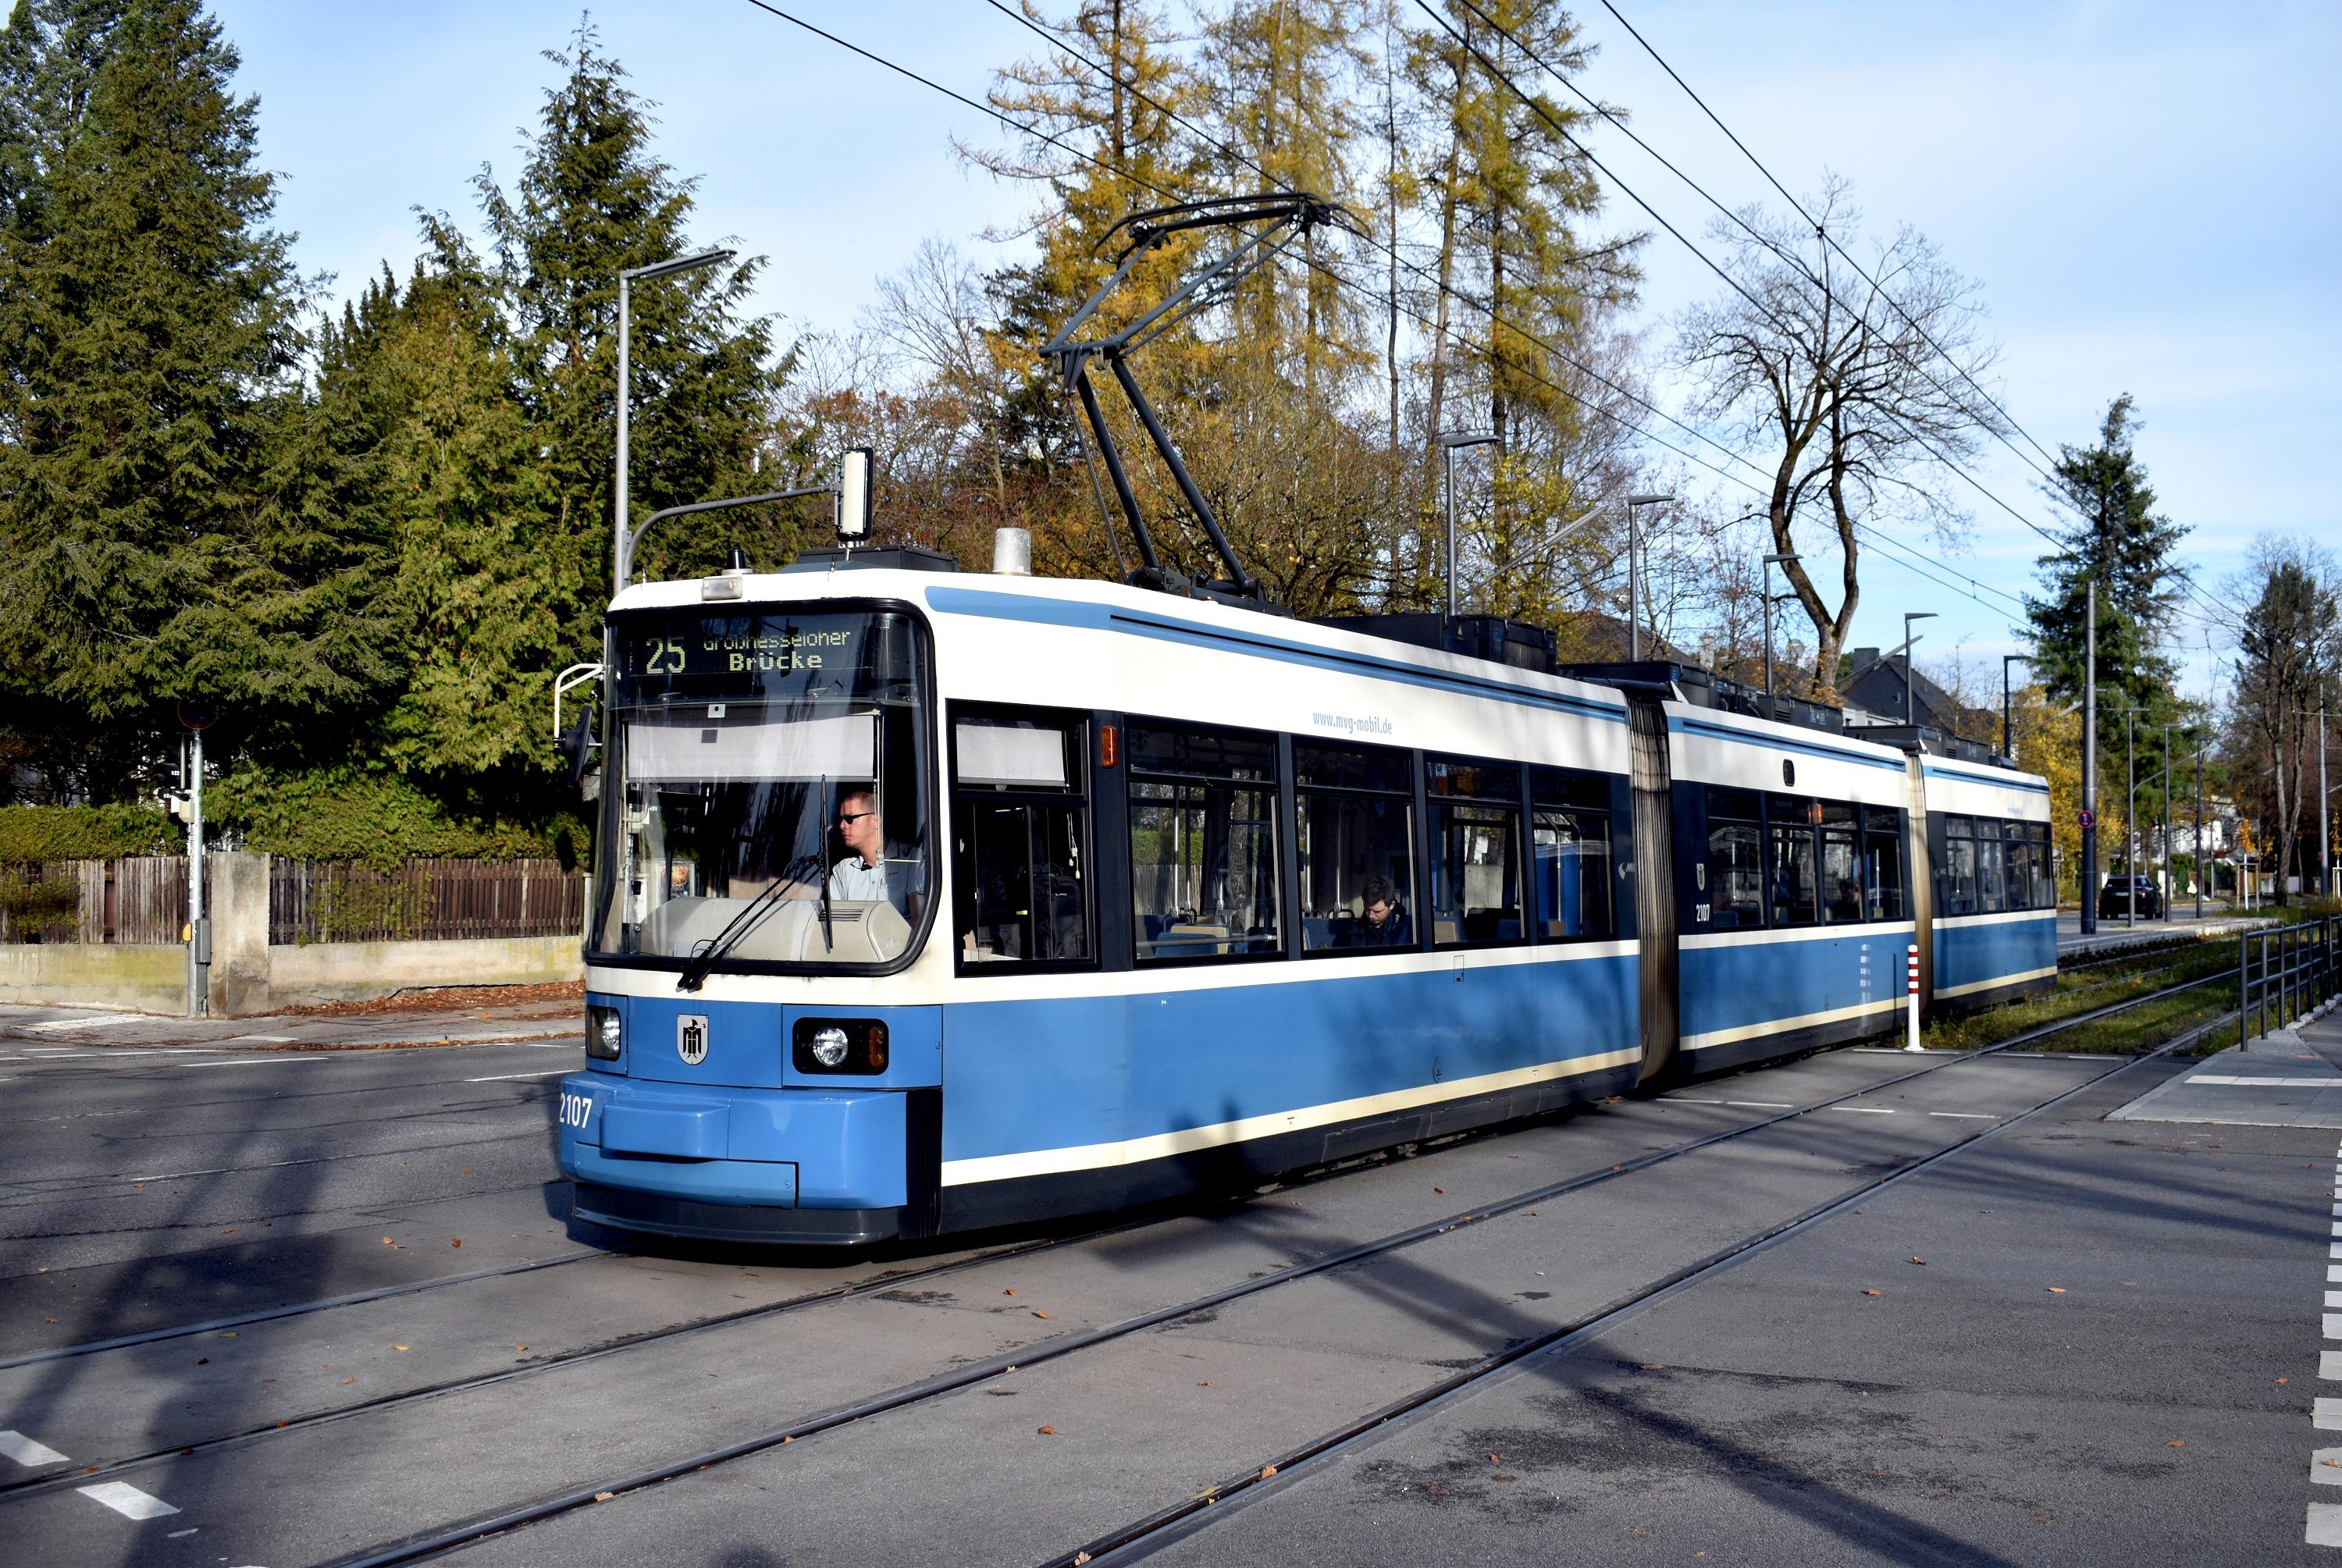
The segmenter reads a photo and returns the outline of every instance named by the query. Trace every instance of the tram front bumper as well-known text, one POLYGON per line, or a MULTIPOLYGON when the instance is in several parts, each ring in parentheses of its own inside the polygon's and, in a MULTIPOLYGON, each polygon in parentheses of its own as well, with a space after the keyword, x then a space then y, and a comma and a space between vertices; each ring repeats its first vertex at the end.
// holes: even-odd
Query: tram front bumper
MULTIPOLYGON (((900 1210, 906 1201, 906 1094, 888 1090, 702 1088, 588 1071, 565 1077, 561 1085, 558 1158, 562 1173, 580 1183, 579 1213, 622 1226, 685 1234, 751 1234, 776 1229, 808 1232, 804 1239, 876 1239, 834 1234, 840 1227, 813 1217, 816 1212, 836 1212, 835 1218, 900 1210), (670 1213, 676 1203, 693 1211, 726 1207, 802 1212, 786 1225, 725 1224, 720 1221, 748 1217, 670 1213), (589 1205, 589 1189, 608 1200, 589 1205)), ((842 1228, 856 1233, 880 1223, 874 1217, 866 1224, 849 1221, 842 1228)))

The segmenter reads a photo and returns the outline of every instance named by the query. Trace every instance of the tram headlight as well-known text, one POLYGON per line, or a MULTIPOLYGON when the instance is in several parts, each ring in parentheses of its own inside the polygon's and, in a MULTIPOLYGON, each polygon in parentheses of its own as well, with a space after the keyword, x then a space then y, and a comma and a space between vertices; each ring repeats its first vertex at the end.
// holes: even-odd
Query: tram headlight
POLYGON ((613 1062, 620 1057, 623 1044, 623 1024, 621 1015, 616 1008, 591 1004, 586 1013, 586 1048, 588 1058, 613 1062))
POLYGON ((889 1062, 888 1029, 883 1021, 869 1019, 799 1018, 792 1028, 793 1064, 800 1074, 884 1074, 889 1062))

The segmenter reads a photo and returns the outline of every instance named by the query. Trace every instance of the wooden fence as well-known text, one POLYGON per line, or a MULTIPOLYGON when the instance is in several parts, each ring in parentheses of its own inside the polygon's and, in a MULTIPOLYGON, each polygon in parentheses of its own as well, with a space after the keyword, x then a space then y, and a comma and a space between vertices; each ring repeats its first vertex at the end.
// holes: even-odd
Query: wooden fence
MULTIPOLYGON (((502 862, 418 859, 385 871, 346 864, 270 860, 268 942, 278 946, 335 942, 524 937, 572 934, 582 930, 587 879, 550 859, 502 862)), ((0 944, 174 944, 181 942, 186 915, 187 868, 184 855, 0 865, 0 944)))
POLYGON ((274 946, 333 942, 466 939, 563 935, 582 930, 587 879, 550 859, 490 862, 417 858, 395 869, 379 870, 348 864, 271 860, 269 870, 269 942, 274 946))
POLYGON ((181 942, 186 914, 187 873, 185 858, 156 856, 105 860, 70 860, 26 865, 0 865, 0 944, 72 943, 143 944, 181 942))

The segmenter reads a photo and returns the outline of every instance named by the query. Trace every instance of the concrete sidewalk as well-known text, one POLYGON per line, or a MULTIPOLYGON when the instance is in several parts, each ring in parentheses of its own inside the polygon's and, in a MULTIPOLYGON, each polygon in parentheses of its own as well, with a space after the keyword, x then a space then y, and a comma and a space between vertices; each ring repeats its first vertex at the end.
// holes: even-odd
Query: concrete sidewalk
POLYGON ((2060 954, 2109 951, 2131 945, 2157 944, 2185 935, 2209 939, 2273 924, 2267 917, 2208 909, 2202 922, 2191 918, 2192 904, 2184 900, 2170 920, 2140 920, 2134 928, 2118 917, 2101 917, 2097 933, 2086 936, 2081 932, 2079 912, 2062 909, 2058 915, 2057 946, 2060 954))
POLYGON ((2205 1059, 2194 1071, 2167 1082, 2109 1115, 2108 1119, 2267 1126, 2342 1129, 2342 1014, 2330 1004, 2308 1019, 2205 1059))
POLYGON ((583 1038, 583 1000, 548 987, 514 988, 521 993, 511 1000, 475 991, 399 1000, 395 1004, 245 1017, 176 1018, 148 1014, 43 1006, 0 1006, 0 1050, 36 1054, 105 1049, 326 1050, 583 1038))

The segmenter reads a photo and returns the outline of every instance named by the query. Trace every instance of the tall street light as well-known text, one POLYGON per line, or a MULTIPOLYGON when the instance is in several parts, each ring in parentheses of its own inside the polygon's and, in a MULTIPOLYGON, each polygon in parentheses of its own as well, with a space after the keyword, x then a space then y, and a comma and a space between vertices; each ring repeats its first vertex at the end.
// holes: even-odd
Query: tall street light
POLYGON ((1773 696, 1774 680, 1772 610, 1775 601, 1770 593, 1770 570, 1776 564, 1784 565, 1802 559, 1797 553, 1767 554, 1763 556, 1764 665, 1764 692, 1768 701, 1766 717, 1775 718, 1769 700, 1773 696))
POLYGON ((1937 613, 1931 612, 1904 613, 1906 634, 1903 648, 1905 676, 1905 719, 1914 729, 1914 743, 1917 744, 1918 724, 1913 694, 1912 650, 1917 639, 1911 633, 1911 624, 1918 619, 1937 618, 1937 613))
POLYGON ((1629 494, 1626 504, 1628 530, 1627 568, 1628 583, 1629 661, 1640 662, 1639 616, 1640 609, 1638 563, 1640 551, 1636 520, 1636 507, 1671 504, 1677 498, 1672 494, 1629 494))
POLYGON ((1456 514, 1453 464, 1454 453, 1457 448, 1496 444, 1499 438, 1492 433, 1457 433, 1439 436, 1445 464, 1446 509, 1446 615, 1450 622, 1457 615, 1458 603, 1456 547, 1456 514))
POLYGON ((728 262, 736 253, 728 249, 713 249, 692 255, 665 260, 644 266, 621 270, 618 275, 619 289, 617 357, 616 440, 614 535, 614 596, 625 587, 631 572, 628 487, 630 402, 630 292, 633 282, 670 276, 728 262))

